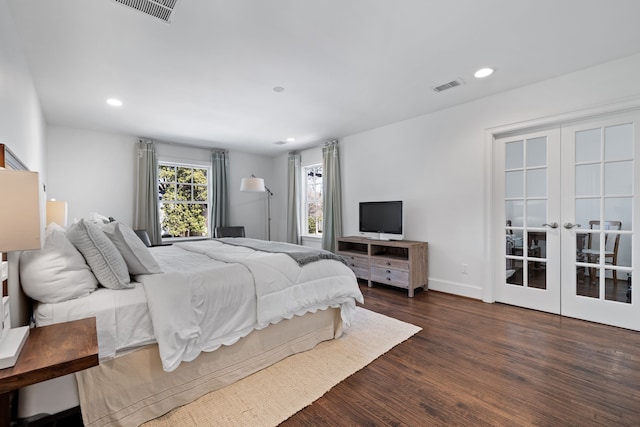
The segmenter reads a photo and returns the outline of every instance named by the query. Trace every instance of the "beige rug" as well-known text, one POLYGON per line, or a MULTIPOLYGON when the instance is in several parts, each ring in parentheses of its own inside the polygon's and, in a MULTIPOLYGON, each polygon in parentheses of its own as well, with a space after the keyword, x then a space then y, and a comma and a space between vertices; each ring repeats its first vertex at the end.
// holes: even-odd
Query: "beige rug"
POLYGON ((334 386, 419 331, 419 327, 359 307, 350 327, 346 328, 342 338, 321 343, 312 350, 291 356, 234 384, 208 394, 190 404, 180 407, 161 417, 144 424, 145 427, 183 427, 219 425, 228 426, 275 426, 318 399, 334 386))

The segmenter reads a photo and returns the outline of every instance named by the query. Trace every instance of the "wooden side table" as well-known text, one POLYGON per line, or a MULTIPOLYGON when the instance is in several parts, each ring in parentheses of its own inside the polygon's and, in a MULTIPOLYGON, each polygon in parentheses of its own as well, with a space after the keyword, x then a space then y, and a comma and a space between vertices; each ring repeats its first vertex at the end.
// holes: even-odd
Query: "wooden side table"
POLYGON ((11 392, 23 387, 72 373, 98 365, 98 345, 95 318, 86 318, 32 329, 22 350, 15 366, 0 370, 0 426, 9 426, 11 416, 10 400, 11 392))

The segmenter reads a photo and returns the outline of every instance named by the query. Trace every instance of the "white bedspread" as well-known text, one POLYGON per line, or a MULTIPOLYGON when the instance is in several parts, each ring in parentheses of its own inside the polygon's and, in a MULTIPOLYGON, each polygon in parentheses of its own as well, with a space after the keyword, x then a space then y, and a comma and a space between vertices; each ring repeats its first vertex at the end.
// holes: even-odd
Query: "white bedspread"
POLYGON ((255 282, 257 302, 257 313, 258 327, 264 327, 271 323, 276 323, 284 318, 288 319, 295 315, 302 315, 310 311, 332 307, 340 307, 343 322, 348 326, 355 310, 355 301, 364 302, 353 271, 340 262, 329 260, 322 260, 300 267, 292 258, 285 254, 261 252, 246 247, 229 245, 213 240, 176 244, 180 248, 205 255, 216 260, 245 265, 251 272, 255 282))
POLYGON ((230 345, 253 330, 256 323, 255 292, 252 276, 246 268, 238 264, 229 264, 213 260, 203 255, 185 251, 175 246, 154 248, 153 254, 161 263, 164 274, 140 275, 135 278, 143 284, 146 292, 148 306, 165 371, 174 371, 182 361, 190 361, 196 358, 201 351, 214 351, 222 345, 230 345))
POLYGON ((151 249, 166 273, 136 276, 136 280, 144 284, 150 314, 165 371, 174 371, 182 361, 191 361, 202 351, 212 351, 223 345, 230 345, 252 331, 294 316, 332 307, 340 307, 344 323, 348 325, 355 310, 355 302, 363 299, 353 272, 340 262, 323 260, 301 267, 287 255, 258 252, 247 248, 228 245, 211 240, 178 244, 151 249))

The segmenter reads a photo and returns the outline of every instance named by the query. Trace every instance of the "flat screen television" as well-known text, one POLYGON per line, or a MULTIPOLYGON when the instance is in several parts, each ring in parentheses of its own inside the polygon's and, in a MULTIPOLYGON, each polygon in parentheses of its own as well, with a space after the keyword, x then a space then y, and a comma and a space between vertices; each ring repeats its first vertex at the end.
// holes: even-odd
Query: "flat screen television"
POLYGON ((359 202, 359 232, 370 238, 385 240, 399 240, 403 239, 403 201, 380 201, 378 202, 359 202))

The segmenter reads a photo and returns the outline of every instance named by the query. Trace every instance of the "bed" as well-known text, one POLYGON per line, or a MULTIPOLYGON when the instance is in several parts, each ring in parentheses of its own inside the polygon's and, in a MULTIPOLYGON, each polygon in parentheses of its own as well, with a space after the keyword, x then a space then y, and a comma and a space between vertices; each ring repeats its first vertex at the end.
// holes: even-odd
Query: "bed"
POLYGON ((136 235, 124 224, 97 225, 85 219, 68 230, 48 226, 44 251, 22 253, 20 263, 21 281, 26 294, 34 298, 33 320, 39 326, 96 316, 100 365, 78 373, 21 389, 17 416, 24 421, 80 406, 85 426, 139 425, 298 352, 313 348, 319 342, 339 337, 355 312, 355 303, 364 301, 353 272, 333 254, 293 245, 240 238, 204 240, 143 249, 131 238, 136 235), (64 270, 73 270, 73 277, 93 275, 100 284, 91 289, 91 281, 76 280, 81 284, 69 289, 58 281, 58 295, 42 286, 43 276, 33 273, 50 248, 49 244, 70 253, 77 247, 85 262, 65 263, 64 270), (75 234, 78 227, 89 229, 102 239, 104 234, 111 240, 126 263, 126 277, 105 279, 105 266, 93 263, 75 234))

